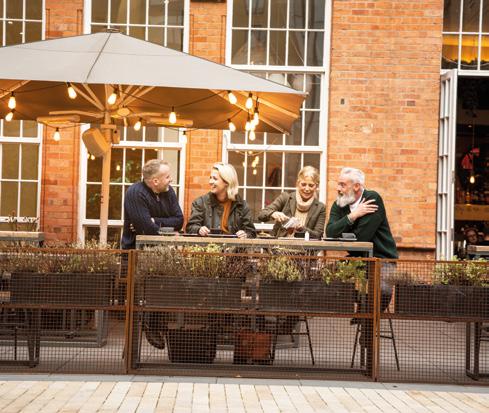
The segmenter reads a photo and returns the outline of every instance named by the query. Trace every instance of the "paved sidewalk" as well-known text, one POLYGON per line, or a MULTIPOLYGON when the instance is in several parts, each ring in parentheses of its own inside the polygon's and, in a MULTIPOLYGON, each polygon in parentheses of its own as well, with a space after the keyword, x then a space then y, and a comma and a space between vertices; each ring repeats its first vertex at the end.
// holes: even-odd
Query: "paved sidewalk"
POLYGON ((44 375, 0 375, 0 413, 29 412, 88 412, 141 412, 196 412, 298 412, 302 413, 315 412, 425 412, 429 413, 442 412, 489 412, 489 387, 468 387, 448 385, 389 384, 362 382, 347 382, 292 380, 231 379, 217 378, 185 377, 44 375))

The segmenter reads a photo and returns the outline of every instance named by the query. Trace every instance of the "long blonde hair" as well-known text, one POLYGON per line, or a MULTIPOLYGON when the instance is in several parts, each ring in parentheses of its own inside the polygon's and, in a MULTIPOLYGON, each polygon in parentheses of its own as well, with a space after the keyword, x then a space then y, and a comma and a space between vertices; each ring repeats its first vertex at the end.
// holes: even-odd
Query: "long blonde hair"
POLYGON ((235 169, 232 165, 219 162, 213 165, 213 169, 217 170, 222 180, 228 184, 227 191, 227 195, 228 199, 234 201, 238 192, 238 186, 239 186, 237 173, 235 169))

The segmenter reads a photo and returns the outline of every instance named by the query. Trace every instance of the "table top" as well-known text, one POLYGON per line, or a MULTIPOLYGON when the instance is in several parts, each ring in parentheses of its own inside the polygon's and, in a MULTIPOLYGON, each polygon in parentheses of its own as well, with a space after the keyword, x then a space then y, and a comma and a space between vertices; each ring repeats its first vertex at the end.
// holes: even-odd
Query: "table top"
POLYGON ((467 247, 467 253, 471 254, 472 255, 485 256, 489 256, 489 246, 474 245, 470 245, 468 246, 467 247))
POLYGON ((163 235, 138 235, 136 238, 136 247, 139 248, 145 245, 159 245, 167 244, 183 246, 188 245, 222 244, 239 247, 271 248, 276 247, 280 247, 315 250, 350 251, 363 252, 372 257, 373 247, 373 243, 369 242, 346 241, 328 240, 308 240, 293 238, 289 239, 279 238, 261 238, 245 239, 222 237, 189 237, 178 235, 173 235, 169 236, 163 235))

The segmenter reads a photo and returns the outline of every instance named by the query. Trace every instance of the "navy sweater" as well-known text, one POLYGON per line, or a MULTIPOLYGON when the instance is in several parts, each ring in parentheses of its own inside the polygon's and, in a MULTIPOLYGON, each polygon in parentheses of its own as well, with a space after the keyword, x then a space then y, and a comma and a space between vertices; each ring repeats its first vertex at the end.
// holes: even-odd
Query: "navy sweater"
POLYGON ((124 224, 121 245, 121 249, 130 249, 135 248, 136 235, 157 235, 160 227, 172 227, 177 231, 181 229, 183 224, 183 214, 177 200, 176 194, 171 186, 167 192, 156 194, 142 181, 130 186, 125 195, 124 208, 124 224), (131 223, 134 231, 130 227, 131 223))

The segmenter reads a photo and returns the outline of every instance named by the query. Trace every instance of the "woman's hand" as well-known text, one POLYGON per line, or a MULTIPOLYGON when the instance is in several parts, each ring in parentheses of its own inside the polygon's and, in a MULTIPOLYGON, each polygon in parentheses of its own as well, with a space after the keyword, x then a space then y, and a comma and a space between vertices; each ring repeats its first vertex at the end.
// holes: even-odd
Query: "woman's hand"
POLYGON ((247 233, 245 231, 241 230, 240 230, 236 232, 236 236, 241 239, 247 238, 247 233))
POLYGON ((198 232, 199 235, 204 236, 208 236, 210 232, 210 229, 205 226, 204 226, 200 227, 200 228, 198 232))
POLYGON ((283 223, 288 221, 289 219, 289 217, 283 213, 279 211, 275 211, 271 216, 272 219, 279 223, 283 223))

